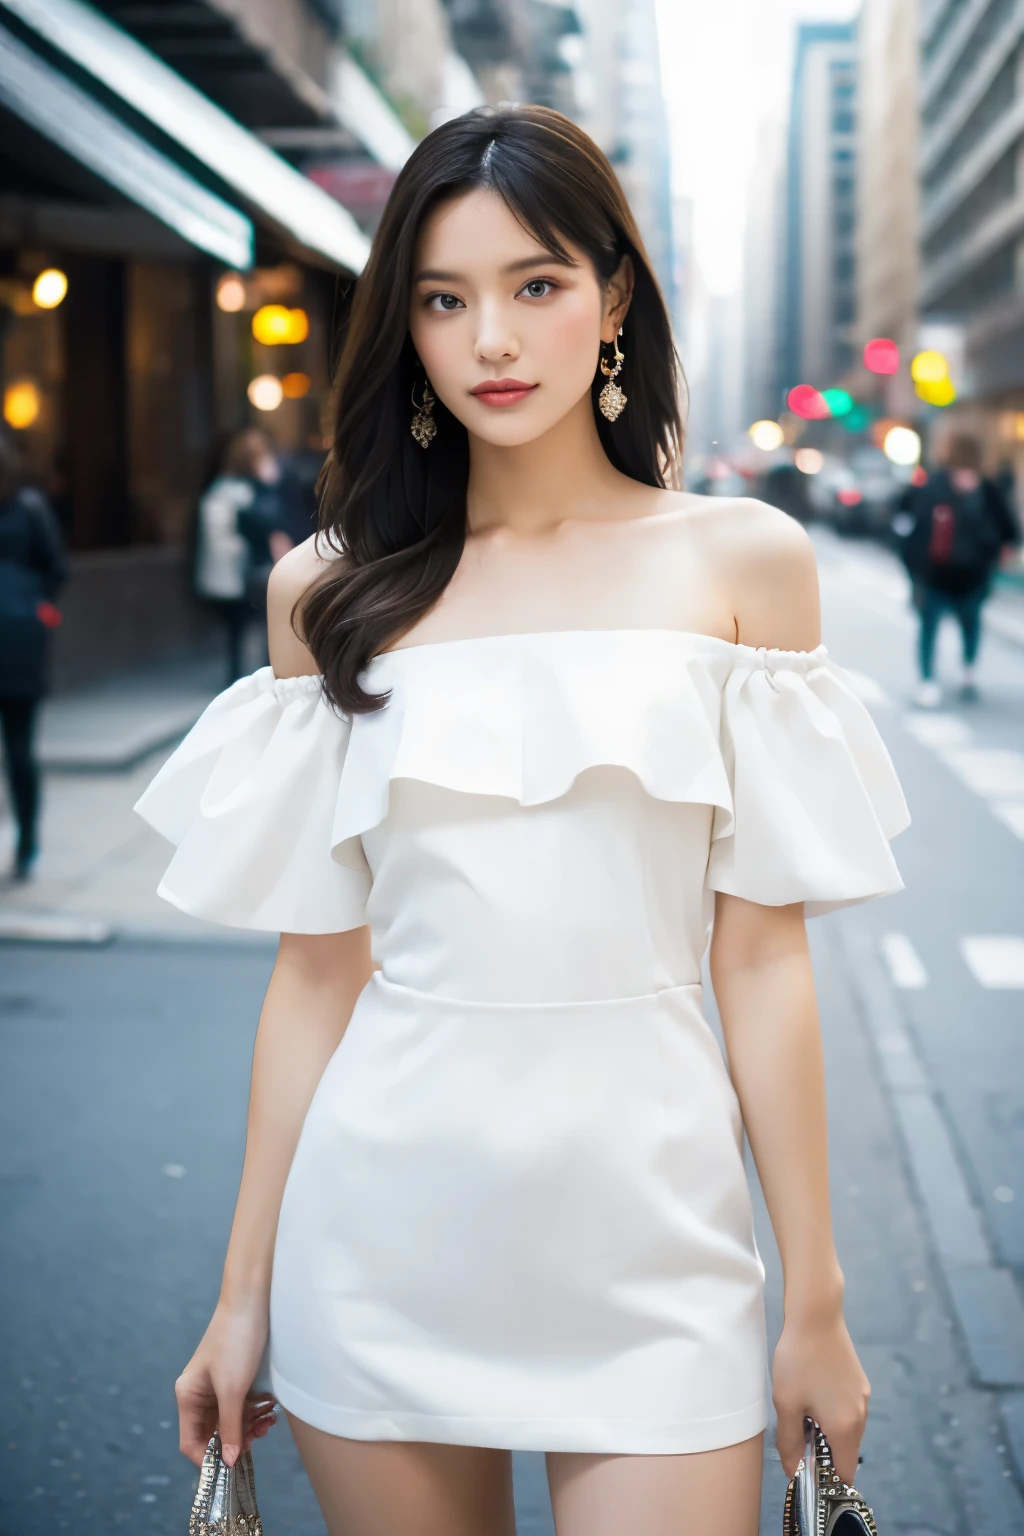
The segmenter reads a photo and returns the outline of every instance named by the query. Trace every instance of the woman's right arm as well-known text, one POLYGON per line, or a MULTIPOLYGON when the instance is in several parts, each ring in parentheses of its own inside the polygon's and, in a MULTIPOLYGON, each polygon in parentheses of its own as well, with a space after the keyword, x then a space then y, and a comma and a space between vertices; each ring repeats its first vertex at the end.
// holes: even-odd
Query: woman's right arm
MULTIPOLYGON (((182 1452, 199 1465, 214 1429, 219 1429, 225 1462, 232 1464, 242 1449, 269 1428, 273 1418, 250 1392, 267 1340, 270 1283, 275 1239, 282 1197, 302 1125, 316 1088, 345 1031, 358 996, 371 974, 369 929, 365 927, 326 935, 283 934, 259 1022, 254 1051, 244 1163, 218 1303, 204 1338, 176 1384, 182 1452)), ((271 656, 278 677, 315 670, 308 652, 290 628, 291 608, 310 578, 302 547, 292 552, 272 576, 269 605, 271 656)))

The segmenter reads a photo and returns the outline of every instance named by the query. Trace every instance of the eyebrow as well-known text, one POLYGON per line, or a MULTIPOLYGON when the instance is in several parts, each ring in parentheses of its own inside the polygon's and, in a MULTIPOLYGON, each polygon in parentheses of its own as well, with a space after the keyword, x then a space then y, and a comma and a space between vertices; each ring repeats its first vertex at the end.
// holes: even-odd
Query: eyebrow
MULTIPOLYGON (((503 273, 511 275, 550 262, 563 266, 572 267, 578 264, 567 256, 561 257, 552 252, 545 251, 508 264, 501 269, 503 273)), ((430 281, 439 282, 456 282, 465 280, 464 274, 436 269, 424 269, 416 274, 414 282, 430 281)))

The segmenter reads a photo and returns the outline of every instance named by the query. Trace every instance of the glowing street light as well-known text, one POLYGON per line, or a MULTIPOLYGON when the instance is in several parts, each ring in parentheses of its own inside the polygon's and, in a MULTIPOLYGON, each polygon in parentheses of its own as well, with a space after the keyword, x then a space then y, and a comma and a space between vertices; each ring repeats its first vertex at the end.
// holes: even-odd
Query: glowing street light
POLYGON ((304 398, 310 391, 312 381, 309 375, 303 372, 288 372, 281 380, 284 397, 290 399, 304 398))
POLYGON ((870 371, 882 375, 892 375, 898 371, 900 359, 899 349, 896 343, 888 338, 874 338, 866 343, 863 353, 864 366, 870 371))
POLYGON ((786 399, 787 406, 794 415, 806 420, 818 420, 827 418, 830 413, 828 405, 821 393, 812 386, 805 384, 799 384, 789 390, 786 399))
POLYGON ((913 359, 910 366, 911 377, 916 384, 932 384, 941 382, 949 377, 949 369, 947 359, 937 350, 926 350, 917 354, 913 359))
POLYGON ((307 313, 301 308, 289 309, 282 305, 268 304, 258 309, 252 318, 252 334, 259 343, 269 346, 274 345, 296 344, 305 340, 309 333, 309 323, 307 313))
POLYGON ((771 452, 780 447, 784 440, 784 433, 780 424, 774 420, 765 419, 753 423, 747 432, 755 447, 765 452, 771 452))
POLYGON ((32 286, 32 298, 37 307, 48 310, 57 308, 63 301, 68 291, 68 279, 65 273, 57 268, 48 268, 39 273, 32 286))
POLYGON ((822 470, 824 463, 824 456, 820 451, 814 448, 802 448, 795 451, 794 462, 798 470, 807 475, 815 475, 822 470))
POLYGON ((39 390, 35 383, 30 380, 24 379, 12 382, 5 390, 3 397, 3 418, 13 430, 24 430, 33 425, 39 416, 41 408, 41 398, 39 390))
POLYGON ((840 419, 848 415, 854 408, 855 403, 853 397, 844 389, 836 387, 822 391, 822 398, 827 406, 832 417, 840 419))
POLYGON ((919 462, 921 451, 921 439, 915 431, 903 426, 894 426, 889 429, 883 440, 883 450, 886 456, 893 464, 904 467, 913 466, 919 462))
POLYGON ((216 302, 219 309, 226 313, 238 313, 244 309, 246 302, 246 290, 244 282, 237 274, 231 273, 223 275, 218 282, 216 290, 216 302))
POLYGON ((915 391, 918 396, 927 403, 939 407, 945 407, 953 403, 956 398, 956 391, 952 382, 947 376, 934 381, 922 381, 915 384, 915 391))
POLYGON ((247 388, 248 398, 253 406, 260 411, 269 412, 275 410, 280 406, 284 393, 281 380, 273 375, 261 375, 252 379, 247 388))

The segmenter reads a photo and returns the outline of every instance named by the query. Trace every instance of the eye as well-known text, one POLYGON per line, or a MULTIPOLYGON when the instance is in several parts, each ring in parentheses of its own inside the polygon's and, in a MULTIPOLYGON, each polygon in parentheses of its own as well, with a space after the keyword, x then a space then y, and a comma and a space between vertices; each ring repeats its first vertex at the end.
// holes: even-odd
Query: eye
POLYGON ((438 293, 429 296, 426 302, 429 309, 441 312, 451 312, 460 307, 464 307, 462 301, 455 295, 451 293, 438 293))
POLYGON ((525 296, 532 299, 538 299, 546 297, 549 292, 554 290, 557 286, 552 280, 544 279, 532 279, 525 284, 521 292, 525 296))

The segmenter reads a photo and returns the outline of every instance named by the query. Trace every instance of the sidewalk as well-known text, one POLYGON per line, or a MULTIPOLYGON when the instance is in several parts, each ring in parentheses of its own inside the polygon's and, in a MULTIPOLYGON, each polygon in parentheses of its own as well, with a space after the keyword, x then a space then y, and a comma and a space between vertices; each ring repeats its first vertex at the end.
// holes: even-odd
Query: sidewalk
POLYGON ((0 791, 0 938, 34 938, 60 941, 105 942, 114 932, 175 936, 228 935, 222 930, 179 913, 155 895, 172 848, 133 813, 133 805, 172 749, 198 717, 222 684, 220 656, 201 655, 128 673, 104 684, 47 700, 42 719, 41 754, 45 767, 41 852, 33 880, 17 884, 6 875, 13 857, 14 831, 4 786, 0 791))

